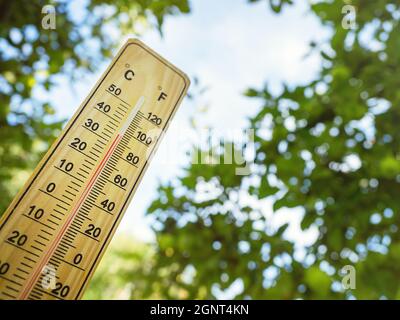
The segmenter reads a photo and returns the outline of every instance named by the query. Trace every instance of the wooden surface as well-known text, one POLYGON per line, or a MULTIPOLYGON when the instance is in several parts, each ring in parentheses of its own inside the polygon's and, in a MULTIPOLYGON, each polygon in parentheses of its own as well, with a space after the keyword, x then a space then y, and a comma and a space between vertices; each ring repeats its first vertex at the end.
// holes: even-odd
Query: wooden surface
POLYGON ((80 298, 115 231, 146 169, 150 155, 154 152, 160 140, 161 132, 165 130, 187 90, 190 82, 185 75, 138 40, 130 40, 125 44, 34 172, 29 180, 11 204, 0 221, 0 299, 76 299, 80 298))

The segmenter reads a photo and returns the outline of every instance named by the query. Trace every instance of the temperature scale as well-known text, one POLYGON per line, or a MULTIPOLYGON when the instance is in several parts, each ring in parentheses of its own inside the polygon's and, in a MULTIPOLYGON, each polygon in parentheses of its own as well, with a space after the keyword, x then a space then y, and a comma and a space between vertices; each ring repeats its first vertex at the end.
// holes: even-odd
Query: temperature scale
POLYGON ((129 40, 121 49, 110 65, 66 127, 7 210, 0 221, 0 299, 79 299, 106 249, 141 179, 162 136, 188 89, 189 81, 186 75, 138 40, 129 40))

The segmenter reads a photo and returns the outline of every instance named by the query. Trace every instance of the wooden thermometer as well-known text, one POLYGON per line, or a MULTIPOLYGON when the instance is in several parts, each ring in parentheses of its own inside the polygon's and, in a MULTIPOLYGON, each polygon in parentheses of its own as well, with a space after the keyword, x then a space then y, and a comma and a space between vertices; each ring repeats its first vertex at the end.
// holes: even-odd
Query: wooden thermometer
POLYGON ((188 89, 189 83, 187 76, 138 40, 129 40, 119 52, 103 75, 34 172, 31 177, 4 214, 0 222, 0 299, 80 299, 117 227, 146 169, 163 133, 188 89))

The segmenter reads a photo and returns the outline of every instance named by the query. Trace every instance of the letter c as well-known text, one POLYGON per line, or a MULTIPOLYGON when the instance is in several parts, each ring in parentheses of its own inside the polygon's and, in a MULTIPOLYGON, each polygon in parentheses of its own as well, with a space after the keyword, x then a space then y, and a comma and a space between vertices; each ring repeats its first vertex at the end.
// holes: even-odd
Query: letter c
POLYGON ((132 80, 134 75, 135 75, 133 71, 129 69, 129 70, 126 71, 124 75, 124 77, 128 80, 132 80))

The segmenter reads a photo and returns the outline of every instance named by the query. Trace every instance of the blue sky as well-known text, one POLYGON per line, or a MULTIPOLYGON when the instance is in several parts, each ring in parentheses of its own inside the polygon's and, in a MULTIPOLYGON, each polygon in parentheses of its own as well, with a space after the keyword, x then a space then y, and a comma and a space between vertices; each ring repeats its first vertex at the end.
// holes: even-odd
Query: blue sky
MULTIPOLYGON (((316 18, 307 12, 305 1, 299 2, 296 6, 286 8, 282 14, 276 15, 271 12, 266 0, 251 4, 243 0, 192 0, 191 5, 192 11, 190 15, 168 17, 163 27, 164 35, 162 39, 156 30, 146 30, 140 39, 187 73, 191 77, 198 77, 202 86, 208 86, 206 93, 193 102, 186 99, 181 106, 161 146, 167 147, 174 131, 178 128, 189 128, 190 118, 198 115, 200 126, 208 126, 218 129, 227 129, 227 123, 230 129, 244 128, 247 123, 247 117, 255 114, 261 106, 259 100, 244 98, 243 93, 247 87, 261 87, 267 82, 274 90, 278 91, 282 83, 295 84, 306 83, 314 78, 320 67, 320 60, 315 54, 305 58, 309 50, 308 44, 312 40, 320 40, 327 36, 327 31, 322 28, 316 18), (208 105, 208 110, 205 114, 199 111, 202 105, 208 105)), ((159 181, 167 181, 179 173, 179 165, 169 165, 167 169, 157 159, 156 155, 133 199, 120 225, 118 233, 130 233, 140 240, 151 241, 153 237, 148 220, 144 218, 146 208, 156 195, 155 191, 159 181)), ((52 91, 51 98, 55 101, 58 115, 67 118, 71 117, 106 67, 105 63, 99 67, 97 72, 74 86, 64 86, 61 78, 60 86, 52 91)), ((299 221, 302 212, 283 212, 278 219, 282 222, 288 220, 299 221)), ((299 236, 306 243, 316 235, 312 233, 299 236)), ((129 36, 119 40, 122 45, 129 36)), ((299 233, 293 225, 292 233, 299 233)))

